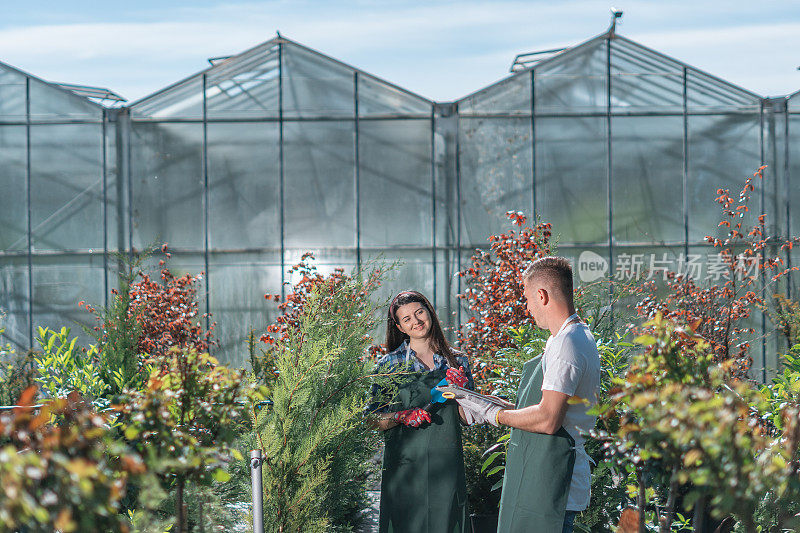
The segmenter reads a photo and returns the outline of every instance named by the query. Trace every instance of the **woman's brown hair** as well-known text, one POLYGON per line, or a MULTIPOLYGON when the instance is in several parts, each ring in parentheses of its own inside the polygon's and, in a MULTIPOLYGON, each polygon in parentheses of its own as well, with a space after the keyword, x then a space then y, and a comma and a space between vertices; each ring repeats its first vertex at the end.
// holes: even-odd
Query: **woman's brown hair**
POLYGON ((409 336, 399 330, 396 313, 400 306, 410 303, 419 303, 423 305, 431 318, 431 326, 428 335, 428 339, 431 347, 435 353, 445 357, 450 367, 458 369, 459 365, 449 345, 444 336, 439 319, 433 307, 426 297, 417 291, 403 291, 394 298, 389 306, 387 314, 386 347, 388 352, 394 351, 405 341, 409 341, 409 336))

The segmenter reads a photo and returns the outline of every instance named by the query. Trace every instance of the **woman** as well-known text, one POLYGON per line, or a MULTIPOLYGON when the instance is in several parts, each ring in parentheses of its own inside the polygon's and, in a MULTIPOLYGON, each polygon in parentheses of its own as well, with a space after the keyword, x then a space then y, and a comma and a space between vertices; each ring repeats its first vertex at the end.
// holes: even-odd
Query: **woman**
MULTIPOLYGON (((454 352, 445 339, 439 320, 429 301, 418 291, 404 291, 397 295, 390 304, 387 315, 386 345, 388 352, 378 363, 378 374, 397 374, 397 393, 390 403, 373 403, 373 412, 377 414, 376 427, 384 432, 385 446, 382 474, 380 517, 380 532, 441 533, 463 533, 470 530, 466 507, 467 502, 460 421, 463 416, 455 402, 437 403, 427 411, 420 409, 431 401, 431 389, 444 379, 453 384, 474 388, 467 358, 454 352)), ((377 385, 373 387, 373 399, 383 391, 377 385)))

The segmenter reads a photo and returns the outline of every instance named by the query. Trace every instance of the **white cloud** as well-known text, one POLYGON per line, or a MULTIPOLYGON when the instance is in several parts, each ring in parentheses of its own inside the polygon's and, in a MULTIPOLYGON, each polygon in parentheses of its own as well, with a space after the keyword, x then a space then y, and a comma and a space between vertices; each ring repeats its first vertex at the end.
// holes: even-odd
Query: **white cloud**
MULTIPOLYGON (((206 67, 208 57, 237 53, 273 37, 275 30, 334 57, 437 100, 453 100, 505 76, 515 53, 574 44, 604 31, 608 20, 608 4, 604 1, 528 2, 515 1, 473 2, 466 1, 425 3, 359 2, 330 3, 306 1, 226 4, 210 8, 165 9, 157 18, 151 13, 134 21, 47 25, 0 29, 0 59, 46 79, 107 86, 134 100, 206 67)), ((687 0, 671 3, 630 1, 620 32, 660 51, 763 94, 786 93, 800 86, 792 52, 800 48, 800 23, 764 13, 763 6, 741 3, 725 4, 727 11, 712 3, 695 5, 687 0)))

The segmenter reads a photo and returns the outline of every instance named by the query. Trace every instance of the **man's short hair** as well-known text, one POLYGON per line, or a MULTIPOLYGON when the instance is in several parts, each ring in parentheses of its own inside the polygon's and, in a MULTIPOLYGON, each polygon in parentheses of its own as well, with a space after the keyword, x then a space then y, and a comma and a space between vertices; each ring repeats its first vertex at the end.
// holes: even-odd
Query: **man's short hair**
POLYGON ((523 282, 527 284, 535 279, 541 279, 547 287, 560 293, 566 303, 572 303, 573 299, 573 276, 571 264, 567 258, 554 256, 550 256, 540 258, 532 262, 523 273, 523 282))

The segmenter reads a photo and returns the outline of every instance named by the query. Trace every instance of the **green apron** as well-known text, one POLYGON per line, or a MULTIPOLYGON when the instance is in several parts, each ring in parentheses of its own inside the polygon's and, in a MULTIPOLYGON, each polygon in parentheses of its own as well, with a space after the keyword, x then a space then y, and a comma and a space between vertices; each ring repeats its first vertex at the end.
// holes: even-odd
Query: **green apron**
MULTIPOLYGON (((437 404, 431 411, 432 423, 416 428, 399 425, 384 432, 385 444, 382 474, 379 528, 380 533, 467 533, 470 529, 466 506, 467 501, 461 430, 457 404, 451 401, 444 404, 437 404)), ((398 389, 396 409, 403 410, 424 407, 431 399, 430 390, 446 375, 443 369, 414 374, 398 389)))
MULTIPOLYGON (((512 429, 508 447, 498 526, 498 533, 560 533, 563 529, 567 501, 575 459, 575 441, 562 426, 554 435, 529 432, 518 429, 512 429)), ((518 393, 516 409, 540 403, 543 374, 540 355, 525 363, 518 393)))

